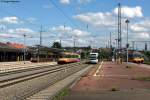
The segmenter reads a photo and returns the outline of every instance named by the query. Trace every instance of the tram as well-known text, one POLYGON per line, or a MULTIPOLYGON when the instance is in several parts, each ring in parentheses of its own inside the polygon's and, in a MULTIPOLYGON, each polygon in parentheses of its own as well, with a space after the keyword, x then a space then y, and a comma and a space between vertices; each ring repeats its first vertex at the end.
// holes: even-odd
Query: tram
POLYGON ((58 59, 58 64, 65 64, 70 63, 79 62, 80 60, 80 55, 76 53, 68 52, 64 52, 61 58, 58 59))
POLYGON ((144 58, 141 54, 136 52, 137 53, 130 53, 129 56, 129 62, 138 63, 143 63, 144 62, 144 58))

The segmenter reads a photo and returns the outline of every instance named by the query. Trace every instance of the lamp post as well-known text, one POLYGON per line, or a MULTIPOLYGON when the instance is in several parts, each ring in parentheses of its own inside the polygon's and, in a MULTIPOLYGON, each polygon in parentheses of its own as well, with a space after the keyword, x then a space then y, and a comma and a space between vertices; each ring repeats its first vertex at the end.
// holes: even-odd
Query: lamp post
MULTIPOLYGON (((24 44, 23 53, 23 57, 24 63, 25 65, 26 57, 27 48, 26 43, 26 38, 29 36, 27 35, 25 33, 23 34, 22 35, 24 39, 24 44)), ((29 38, 33 38, 31 35, 29 38)))
POLYGON ((129 48, 128 40, 128 25, 130 21, 128 19, 124 22, 127 24, 127 46, 126 44, 127 52, 127 60, 126 58, 128 64, 128 46, 129 48))

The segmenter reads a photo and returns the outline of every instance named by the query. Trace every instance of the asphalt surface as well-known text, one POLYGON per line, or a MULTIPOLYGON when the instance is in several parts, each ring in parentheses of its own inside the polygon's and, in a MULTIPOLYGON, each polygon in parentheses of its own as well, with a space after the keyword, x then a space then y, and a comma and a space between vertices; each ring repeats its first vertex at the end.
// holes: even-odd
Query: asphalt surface
POLYGON ((150 69, 146 67, 150 67, 150 66, 145 65, 130 64, 129 66, 131 67, 127 68, 126 65, 127 64, 118 64, 110 62, 105 62, 98 68, 93 68, 88 74, 81 78, 81 80, 74 86, 70 89, 70 93, 62 99, 65 100, 150 100, 150 81, 142 81, 136 80, 133 78, 146 77, 150 77, 150 69), (96 71, 96 75, 95 73, 96 71))

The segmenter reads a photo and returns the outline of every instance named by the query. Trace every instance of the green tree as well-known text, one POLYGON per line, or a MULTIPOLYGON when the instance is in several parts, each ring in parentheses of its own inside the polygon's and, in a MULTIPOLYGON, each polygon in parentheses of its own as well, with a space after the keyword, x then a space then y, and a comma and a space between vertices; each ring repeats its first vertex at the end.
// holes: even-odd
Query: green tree
POLYGON ((144 54, 148 59, 150 62, 150 51, 145 51, 144 54))
POLYGON ((58 42, 54 42, 52 46, 54 48, 60 48, 58 49, 62 48, 61 44, 58 42))
POLYGON ((105 59, 109 60, 111 56, 111 50, 106 48, 105 48, 101 49, 101 51, 99 53, 99 59, 105 59))

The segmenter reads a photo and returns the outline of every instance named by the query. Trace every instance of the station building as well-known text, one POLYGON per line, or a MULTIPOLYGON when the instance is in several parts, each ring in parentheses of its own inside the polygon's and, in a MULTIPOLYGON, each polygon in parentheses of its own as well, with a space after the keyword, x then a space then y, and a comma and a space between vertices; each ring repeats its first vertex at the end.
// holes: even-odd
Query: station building
POLYGON ((24 54, 24 50, 27 50, 26 55, 26 60, 29 60, 31 57, 31 52, 32 50, 27 49, 27 47, 21 44, 6 42, 8 43, 4 43, 0 42, 0 62, 13 61, 22 61, 24 57, 23 58, 24 54))
POLYGON ((15 61, 23 61, 24 59, 24 50, 25 52, 25 59, 26 61, 30 61, 32 57, 33 58, 37 58, 39 57, 41 61, 48 61, 46 60, 50 61, 57 60, 61 55, 62 50, 56 48, 52 48, 41 46, 40 47, 38 46, 30 47, 32 46, 26 46, 21 44, 15 43, 9 43, 11 42, 4 43, 0 42, 0 62, 15 61))

